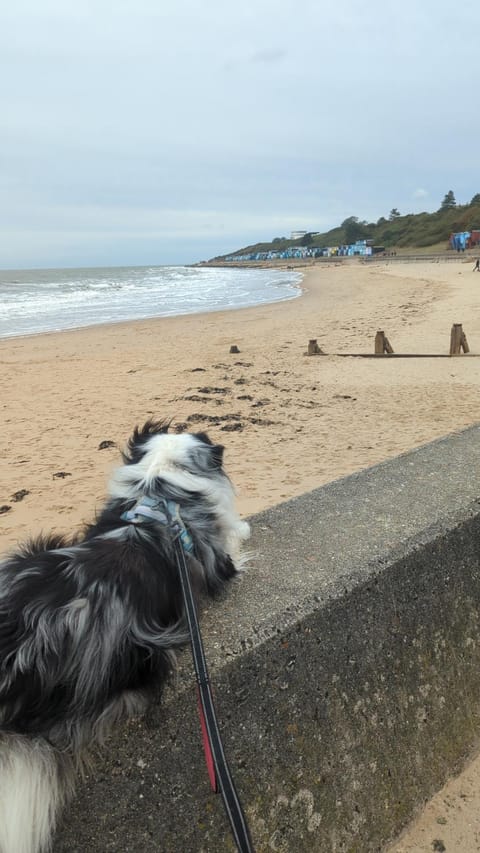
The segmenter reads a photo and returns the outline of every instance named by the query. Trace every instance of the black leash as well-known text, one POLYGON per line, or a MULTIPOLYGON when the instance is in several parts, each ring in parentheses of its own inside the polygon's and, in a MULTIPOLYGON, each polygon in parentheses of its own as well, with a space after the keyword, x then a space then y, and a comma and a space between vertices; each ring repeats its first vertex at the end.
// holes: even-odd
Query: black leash
POLYGON ((197 611, 182 541, 185 530, 178 521, 170 515, 169 521, 171 530, 174 535, 174 545, 185 607, 198 690, 200 720, 204 737, 204 745, 206 761, 213 790, 221 793, 224 805, 239 853, 255 853, 245 816, 228 766, 218 725, 199 625, 197 611))

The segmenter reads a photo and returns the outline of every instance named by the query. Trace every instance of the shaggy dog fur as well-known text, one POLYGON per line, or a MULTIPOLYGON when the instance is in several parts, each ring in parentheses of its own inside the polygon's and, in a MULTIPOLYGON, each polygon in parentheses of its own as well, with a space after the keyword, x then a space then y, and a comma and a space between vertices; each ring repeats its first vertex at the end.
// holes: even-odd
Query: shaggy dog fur
POLYGON ((249 527, 235 512, 233 488, 222 466, 223 447, 213 444, 205 434, 170 434, 166 424, 149 422, 131 436, 121 466, 114 473, 109 490, 109 498, 97 520, 72 542, 55 536, 40 537, 0 564, 0 853, 38 853, 49 849, 59 810, 73 790, 75 776, 83 752, 92 742, 101 741, 118 720, 145 710, 150 694, 169 676, 174 660, 174 649, 188 640, 172 540, 168 527, 154 518, 141 518, 138 524, 121 517, 144 499, 174 502, 193 543, 193 555, 186 555, 196 590, 213 594, 238 572, 240 543, 249 536, 249 527))

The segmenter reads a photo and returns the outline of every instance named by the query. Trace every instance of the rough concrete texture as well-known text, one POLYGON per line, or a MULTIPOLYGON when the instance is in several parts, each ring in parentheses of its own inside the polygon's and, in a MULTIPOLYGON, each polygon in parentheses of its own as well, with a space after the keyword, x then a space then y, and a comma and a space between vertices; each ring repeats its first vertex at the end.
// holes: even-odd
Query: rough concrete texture
MULTIPOLYGON (((459 766, 477 741, 480 706, 480 556, 480 427, 476 426, 259 514, 252 519, 254 560, 251 569, 226 595, 203 611, 202 626, 227 754, 258 851, 371 853, 397 834, 420 805, 459 766)), ((203 761, 190 660, 187 652, 181 656, 178 682, 142 721, 133 722, 111 739, 67 811, 56 842, 55 853, 135 853, 234 850, 220 798, 211 793, 203 761)))

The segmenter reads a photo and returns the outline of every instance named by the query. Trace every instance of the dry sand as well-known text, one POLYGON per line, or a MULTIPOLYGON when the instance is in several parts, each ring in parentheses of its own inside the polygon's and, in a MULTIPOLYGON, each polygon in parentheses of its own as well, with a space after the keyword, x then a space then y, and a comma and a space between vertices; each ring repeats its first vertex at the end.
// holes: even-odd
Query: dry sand
MULTIPOLYGON (((305 357, 308 340, 313 337, 328 354, 372 352, 375 331, 383 328, 397 353, 448 353, 451 323, 462 322, 472 351, 480 353, 480 275, 472 272, 473 262, 409 264, 386 262, 369 265, 355 262, 311 267, 305 275, 302 296, 292 301, 235 311, 144 321, 0 341, 0 403, 2 410, 0 469, 0 547, 3 552, 26 536, 44 529, 67 531, 90 519, 104 497, 106 479, 132 426, 150 417, 174 418, 173 423, 207 431, 226 446, 226 467, 238 488, 240 512, 245 516, 480 420, 480 359, 472 357, 375 360, 334 356, 305 357), (236 344, 241 352, 230 355, 230 344, 236 344), (102 442, 115 443, 101 450, 102 442)), ((394 853, 433 850, 433 841, 442 839, 447 851, 478 852, 480 827, 475 813, 469 842, 462 823, 462 841, 450 841, 454 813, 463 814, 469 804, 480 814, 480 763, 471 766, 475 782, 466 784, 459 799, 442 792, 438 814, 433 804, 413 838, 402 838, 394 853)))

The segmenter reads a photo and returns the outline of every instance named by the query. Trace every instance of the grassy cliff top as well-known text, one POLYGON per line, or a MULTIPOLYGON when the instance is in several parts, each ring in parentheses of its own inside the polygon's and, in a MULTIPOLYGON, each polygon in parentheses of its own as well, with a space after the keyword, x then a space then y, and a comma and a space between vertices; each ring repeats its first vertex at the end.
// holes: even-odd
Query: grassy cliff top
MULTIPOLYGON (((475 195, 469 204, 461 205, 444 203, 437 212, 401 215, 396 209, 392 210, 388 218, 382 217, 375 223, 363 221, 354 216, 348 218, 338 226, 324 233, 310 233, 296 240, 278 236, 271 241, 244 247, 229 253, 228 257, 250 253, 267 252, 273 250, 281 251, 291 246, 331 247, 348 244, 364 239, 373 240, 373 245, 399 249, 432 247, 445 249, 451 232, 468 231, 480 228, 480 193, 475 195)), ((220 260, 227 256, 220 256, 211 260, 220 260)))

